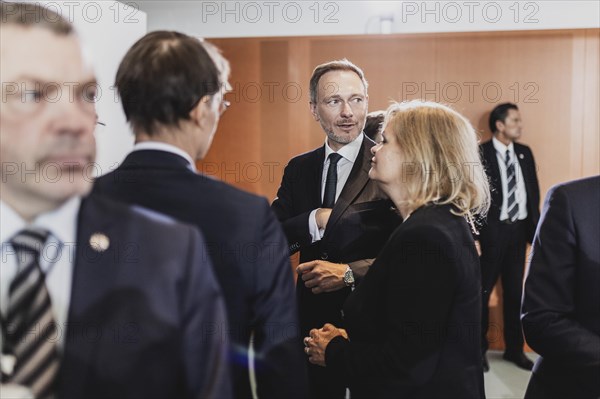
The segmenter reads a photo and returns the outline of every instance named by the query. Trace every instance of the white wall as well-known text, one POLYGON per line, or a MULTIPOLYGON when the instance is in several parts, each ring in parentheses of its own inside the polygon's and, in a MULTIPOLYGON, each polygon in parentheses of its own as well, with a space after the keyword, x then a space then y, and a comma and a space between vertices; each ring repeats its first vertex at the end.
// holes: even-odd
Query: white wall
POLYGON ((133 136, 127 124, 119 101, 115 95, 116 91, 112 88, 119 63, 131 45, 147 32, 147 17, 145 12, 116 1, 35 1, 58 13, 73 23, 82 38, 86 52, 90 55, 101 90, 97 104, 98 119, 107 126, 97 126, 96 134, 97 144, 97 174, 104 174, 121 162, 133 145, 133 136))
POLYGON ((514 0, 486 1, 286 1, 154 1, 134 0, 135 5, 148 14, 148 31, 161 29, 178 30, 189 34, 208 38, 278 36, 335 35, 365 34, 386 32, 391 33, 448 32, 590 28, 600 28, 600 2, 596 0, 578 1, 518 1, 514 0))

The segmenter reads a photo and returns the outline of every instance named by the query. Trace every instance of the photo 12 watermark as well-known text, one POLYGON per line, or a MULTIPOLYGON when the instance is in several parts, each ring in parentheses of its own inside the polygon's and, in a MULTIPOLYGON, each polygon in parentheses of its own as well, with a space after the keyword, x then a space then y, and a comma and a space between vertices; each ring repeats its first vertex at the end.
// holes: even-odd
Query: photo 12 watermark
POLYGON ((253 24, 262 23, 283 23, 294 24, 304 22, 311 22, 317 24, 332 24, 340 22, 339 17, 340 6, 338 2, 325 1, 265 1, 261 2, 247 1, 201 1, 201 23, 208 23, 214 22, 223 23, 249 23, 253 24))
POLYGON ((36 23, 44 22, 55 23, 60 16, 72 23, 77 20, 81 19, 88 23, 98 23, 101 21, 111 21, 116 24, 121 23, 131 24, 140 22, 139 16, 139 6, 136 2, 100 1, 45 1, 41 2, 30 2, 19 8, 7 2, 6 9, 6 13, 2 16, 6 20, 20 13, 22 18, 30 19, 33 18, 36 23), (35 6, 43 7, 40 14, 35 8, 35 6))
POLYGON ((401 1, 400 5, 401 15, 400 21, 405 24, 410 23, 443 23, 454 24, 461 23, 476 24, 480 23, 493 24, 503 23, 526 24, 535 24, 540 22, 540 3, 528 1, 465 1, 461 2, 449 1, 401 1))
POLYGON ((494 104, 503 99, 509 99, 515 103, 540 103, 538 95, 540 91, 540 86, 535 82, 512 82, 508 84, 502 84, 498 82, 491 81, 485 82, 467 81, 435 82, 412 82, 402 82, 399 98, 403 101, 416 99, 420 99, 453 104, 459 102, 467 102, 471 104, 484 102, 494 104))

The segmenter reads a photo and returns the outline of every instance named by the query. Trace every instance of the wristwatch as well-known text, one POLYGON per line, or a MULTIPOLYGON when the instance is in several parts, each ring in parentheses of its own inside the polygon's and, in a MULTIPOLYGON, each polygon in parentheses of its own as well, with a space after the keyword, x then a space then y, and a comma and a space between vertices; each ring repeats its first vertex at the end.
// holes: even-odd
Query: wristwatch
POLYGON ((343 280, 346 286, 354 288, 355 284, 355 279, 351 268, 348 265, 347 269, 344 274, 343 280))

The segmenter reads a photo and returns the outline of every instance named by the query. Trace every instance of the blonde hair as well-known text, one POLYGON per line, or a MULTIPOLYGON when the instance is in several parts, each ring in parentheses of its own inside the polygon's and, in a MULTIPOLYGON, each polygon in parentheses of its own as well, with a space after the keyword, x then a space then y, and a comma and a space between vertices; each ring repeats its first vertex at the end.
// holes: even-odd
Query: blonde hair
POLYGON ((467 119, 447 106, 432 102, 415 100, 402 103, 394 103, 388 108, 384 122, 385 136, 393 134, 396 138, 405 161, 402 167, 402 183, 407 194, 405 204, 409 209, 415 209, 428 203, 443 204, 451 204, 456 207, 455 214, 465 216, 472 222, 472 215, 484 216, 489 208, 490 197, 488 181, 482 163, 478 146, 478 138, 475 131, 467 119))

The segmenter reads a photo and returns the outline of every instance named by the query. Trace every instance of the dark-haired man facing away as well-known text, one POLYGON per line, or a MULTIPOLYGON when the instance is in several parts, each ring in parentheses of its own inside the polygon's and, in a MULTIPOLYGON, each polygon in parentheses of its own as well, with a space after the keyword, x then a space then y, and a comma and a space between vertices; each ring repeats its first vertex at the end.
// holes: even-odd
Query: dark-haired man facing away
POLYGON ((207 239, 210 257, 225 296, 230 326, 226 331, 220 326, 214 326, 217 334, 228 334, 233 344, 230 359, 236 398, 252 397, 249 375, 249 346, 252 333, 258 396, 262 398, 282 398, 303 397, 306 383, 304 359, 298 340, 297 311, 285 237, 266 200, 205 176, 196 172, 195 161, 203 158, 209 149, 221 115, 229 104, 223 97, 228 87, 229 66, 216 47, 181 33, 159 31, 148 34, 131 47, 119 66, 116 82, 126 116, 134 132, 136 144, 119 168, 97 180, 94 192, 159 211, 199 227, 207 239))

